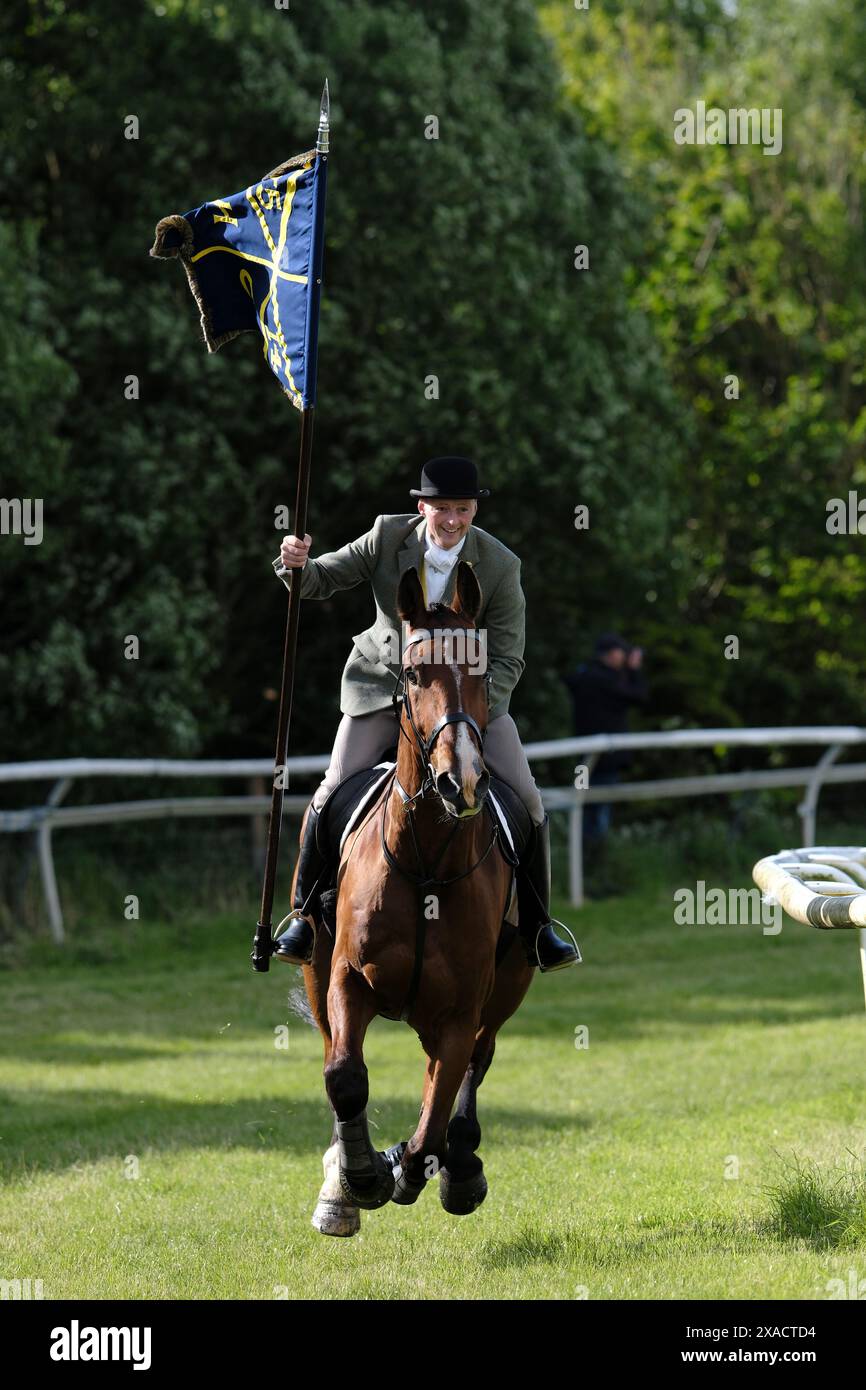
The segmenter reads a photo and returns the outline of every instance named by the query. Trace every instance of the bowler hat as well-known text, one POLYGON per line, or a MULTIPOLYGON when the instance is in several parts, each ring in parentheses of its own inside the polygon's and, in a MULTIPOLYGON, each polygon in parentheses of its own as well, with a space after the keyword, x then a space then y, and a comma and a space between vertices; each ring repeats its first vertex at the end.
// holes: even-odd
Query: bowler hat
POLYGON ((428 460, 421 470, 421 489, 410 489, 410 495, 417 498, 431 499, 438 497, 449 499, 478 498, 490 496, 489 489, 478 489, 478 473, 476 465, 468 459, 456 456, 445 456, 428 460))

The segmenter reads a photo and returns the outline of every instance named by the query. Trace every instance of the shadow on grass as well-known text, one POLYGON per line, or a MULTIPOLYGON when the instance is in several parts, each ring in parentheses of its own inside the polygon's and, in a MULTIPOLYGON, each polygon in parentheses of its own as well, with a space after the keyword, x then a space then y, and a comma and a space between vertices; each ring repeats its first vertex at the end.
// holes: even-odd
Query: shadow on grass
MULTIPOLYGON (((725 1001, 723 988, 708 984, 685 1000, 674 996, 641 1000, 631 992, 609 990, 600 985, 596 993, 560 993, 556 999, 542 998, 542 986, 527 998, 519 1012, 504 1024, 499 1036, 505 1042, 511 1039, 550 1043, 552 1063, 560 1065, 564 1049, 573 1049, 577 1025, 586 1025, 594 1038, 620 1043, 646 1039, 662 1043, 671 1033, 743 1025, 750 1027, 773 1027, 861 1017, 863 1000, 841 998, 838 991, 827 994, 791 988, 789 1005, 778 997, 784 991, 777 986, 774 999, 725 1001)), ((128 1030, 137 1035, 135 1043, 101 1038, 93 1028, 93 1016, 83 1005, 80 1015, 72 1008, 63 1019, 63 1033, 93 1033, 92 1041, 46 1035, 29 1036, 25 1026, 0 1037, 0 1058, 68 1067, 169 1060, 199 1061, 210 1054, 219 1030, 211 1017, 204 1026, 198 1017, 170 1011, 161 999, 145 1014, 127 1012, 125 1017, 106 1013, 100 1024, 113 1035, 128 1030), (153 1047, 141 1040, 142 1035, 154 1038, 153 1047)), ((250 1028, 260 1027, 270 1034, 277 1021, 289 1020, 289 1026, 305 1032, 305 1025, 286 1011, 284 998, 252 1004, 237 1037, 248 1042, 250 1028)), ((405 1024, 398 1029, 407 1062, 424 1060, 418 1036, 405 1024)), ((393 1034, 396 1026, 391 1020, 375 1020, 373 1027, 393 1034)), ((67 989, 67 1010, 74 991, 74 978, 67 989)))
MULTIPOLYGON (((96 1038, 89 1042, 68 1040, 64 1038, 41 1037, 20 1042, 14 1047, 0 1043, 0 1056, 25 1058, 29 1063, 49 1063, 52 1067, 69 1066, 80 1067, 157 1060, 165 1060, 187 1057, 192 1061, 208 1056, 212 1058, 212 1052, 198 1051, 194 1045, 150 1047, 138 1043, 128 1044, 96 1038)), ((212 1044, 213 1040, 211 1036, 207 1041, 212 1044)))
POLYGON ((294 1153, 323 1151, 330 1132, 330 1118, 324 1099, 289 1101, 272 1095, 234 1102, 191 1102, 162 1099, 153 1095, 82 1088, 70 1094, 30 1088, 19 1098, 8 1094, 4 1097, 2 1127, 4 1141, 1 1172, 6 1180, 27 1171, 56 1171, 75 1163, 116 1157, 119 1163, 128 1153, 169 1152, 186 1148, 277 1150, 294 1153))
MULTIPOLYGON (((0 1180, 6 1182, 37 1172, 57 1172, 77 1163, 115 1159, 119 1165, 128 1154, 169 1153, 191 1148, 221 1151, 245 1150, 320 1157, 330 1141, 332 1117, 324 1092, 307 1098, 270 1093, 236 1101, 180 1101, 148 1094, 92 1089, 61 1092, 28 1088, 26 1092, 5 1094, 0 1124, 4 1144, 0 1160, 0 1180)), ((583 1131, 591 1127, 589 1118, 548 1111, 524 1111, 493 1106, 482 1112, 481 1121, 490 1151, 510 1135, 524 1142, 534 1134, 583 1131)), ((417 1102, 373 1095, 369 1112, 373 1142, 379 1149, 408 1136, 414 1131, 418 1113, 417 1102)))
MULTIPOLYGON (((739 965, 726 976, 715 961, 702 974, 699 961, 680 959, 673 969, 654 962, 640 970, 640 985, 635 980, 635 961, 612 962, 609 942, 595 973, 589 964, 559 975, 536 978, 520 1010, 503 1025, 502 1038, 548 1039, 557 1052, 572 1043, 578 1023, 619 1042, 662 1037, 671 1031, 735 1026, 780 1026, 862 1015, 862 994, 855 960, 837 960, 819 974, 800 958, 744 975, 739 965)), ((287 1002, 287 983, 293 994, 298 987, 295 972, 285 972, 277 989, 233 977, 220 960, 187 965, 183 995, 167 969, 143 976, 114 967, 100 971, 70 965, 61 981, 51 971, 38 982, 38 1009, 18 1006, 16 989, 4 988, 3 1014, 11 1024, 0 1038, 0 1056, 50 1062, 59 1066, 194 1055, 198 1047, 210 1046, 227 1020, 234 1020, 244 1033, 261 1028, 270 1033, 276 1022, 288 1020, 291 1027, 306 1033, 307 1026, 287 1002), (50 1017, 60 1033, 92 1033, 94 1039, 56 1039, 45 1032, 44 1019, 50 1017), (99 1028, 113 1034, 136 1033, 136 1041, 99 1040, 99 1028), (147 1038, 160 1039, 161 1046, 148 1047, 147 1038)), ((421 1050, 417 1035, 408 1026, 378 1019, 373 1026, 403 1035, 408 1057, 421 1050)))

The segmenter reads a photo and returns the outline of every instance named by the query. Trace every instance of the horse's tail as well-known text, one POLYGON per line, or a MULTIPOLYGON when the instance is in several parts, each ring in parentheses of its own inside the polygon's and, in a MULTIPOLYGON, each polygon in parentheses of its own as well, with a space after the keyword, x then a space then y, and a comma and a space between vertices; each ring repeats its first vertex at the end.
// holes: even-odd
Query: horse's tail
POLYGON ((298 984, 289 991, 288 1002, 289 1009, 314 1030, 317 1026, 303 985, 298 984))

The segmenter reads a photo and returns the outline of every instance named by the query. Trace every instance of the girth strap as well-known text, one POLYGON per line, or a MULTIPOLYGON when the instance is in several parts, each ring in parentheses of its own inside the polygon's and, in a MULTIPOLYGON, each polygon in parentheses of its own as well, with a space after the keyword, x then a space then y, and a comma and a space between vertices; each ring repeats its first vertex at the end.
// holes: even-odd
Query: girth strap
POLYGON ((412 973, 408 990, 400 1016, 401 1020, 408 1022, 413 1007, 416 1001, 422 975, 427 921, 424 909, 424 888, 419 884, 418 889, 418 900, 416 914, 415 947, 415 953, 412 973))

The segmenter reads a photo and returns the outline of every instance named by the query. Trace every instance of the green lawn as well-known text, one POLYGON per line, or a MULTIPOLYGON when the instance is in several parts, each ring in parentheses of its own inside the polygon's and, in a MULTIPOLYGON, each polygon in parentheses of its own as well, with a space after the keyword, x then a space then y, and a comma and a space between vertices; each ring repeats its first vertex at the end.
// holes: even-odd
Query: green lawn
MULTIPOLYGON (((826 1298, 829 1278, 866 1277, 866 1241, 862 1190, 866 1024, 854 932, 822 933, 786 922, 780 937, 763 936, 760 927, 675 927, 670 892, 597 903, 573 915, 586 963, 575 970, 535 981, 523 1009, 504 1031, 479 1103, 489 1199, 472 1217, 452 1218, 441 1209, 434 1181, 416 1206, 362 1214, 362 1233, 350 1241, 321 1237, 310 1226, 330 1124, 322 1083, 320 1038, 286 1008, 296 972, 276 967, 265 977, 248 969, 253 916, 172 928, 123 925, 111 937, 77 928, 78 946, 60 956, 45 944, 0 976, 3 1103, 0 1277, 42 1279, 45 1298, 264 1298, 276 1296, 376 1298, 826 1298), (848 1183, 847 1223, 833 1225, 830 1194, 837 1183, 848 1183), (795 1164, 812 1174, 811 1206, 800 1204, 795 1164), (274 1030, 287 1022, 289 1047, 277 1049, 274 1030), (575 1048, 577 1026, 589 1028, 589 1048, 575 1048)), ((379 1021, 367 1041, 372 1117, 382 1147, 409 1134, 420 1099, 423 1056, 406 1026, 379 1021)))

